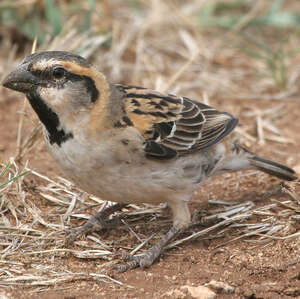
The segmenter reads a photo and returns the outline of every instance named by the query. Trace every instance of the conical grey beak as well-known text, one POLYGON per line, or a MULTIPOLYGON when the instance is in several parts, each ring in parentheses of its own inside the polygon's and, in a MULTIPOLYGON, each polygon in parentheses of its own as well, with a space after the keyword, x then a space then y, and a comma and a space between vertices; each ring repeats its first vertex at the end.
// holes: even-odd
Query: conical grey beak
POLYGON ((22 65, 12 72, 6 76, 2 82, 2 84, 4 87, 12 89, 21 92, 25 93, 25 94, 31 91, 38 82, 38 79, 30 72, 26 69, 26 66, 22 65))

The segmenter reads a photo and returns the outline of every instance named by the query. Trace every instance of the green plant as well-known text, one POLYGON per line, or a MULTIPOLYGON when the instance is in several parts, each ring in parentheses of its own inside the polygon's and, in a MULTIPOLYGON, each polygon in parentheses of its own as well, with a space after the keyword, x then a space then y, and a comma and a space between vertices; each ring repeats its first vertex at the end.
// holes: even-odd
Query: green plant
POLYGON ((37 2, 31 5, 25 5, 25 1, 15 0, 0 2, 0 25, 5 26, 3 25, 14 27, 32 40, 36 37, 41 45, 49 36, 54 37, 61 33, 67 20, 74 16, 77 16, 79 21, 77 26, 79 31, 88 31, 91 27, 91 20, 92 14, 96 12, 95 7, 97 0, 89 0, 87 7, 85 1, 73 1, 70 4, 65 1, 45 0, 42 2, 37 2))
POLYGON ((20 172, 22 173, 18 173, 11 175, 10 169, 13 164, 14 163, 8 162, 3 168, 0 173, 0 188, 2 188, 9 184, 9 183, 13 182, 17 180, 21 177, 25 175, 31 171, 28 170, 20 172))
POLYGON ((239 0, 235 0, 233 1, 208 1, 201 10, 199 17, 200 24, 204 26, 215 26, 231 30, 236 28, 235 26, 242 24, 241 29, 251 26, 270 26, 280 28, 291 28, 295 29, 300 27, 300 13, 292 11, 283 11, 283 5, 287 0, 277 0, 264 2, 268 4, 267 9, 257 8, 257 12, 252 15, 251 14, 252 9, 256 9, 255 5, 262 3, 257 1, 239 0))
MULTIPOLYGON (((280 90, 286 90, 288 86, 288 58, 295 54, 287 50, 286 46, 291 35, 300 30, 300 14, 291 10, 284 10, 285 0, 279 0, 259 2, 244 0, 235 0, 231 1, 217 1, 207 2, 201 11, 200 20, 201 24, 223 28, 237 35, 238 38, 243 40, 237 43, 230 39, 229 43, 235 45, 248 55, 262 61, 265 66, 264 70, 259 70, 259 75, 271 77, 276 87, 280 90)), ((300 50, 295 49, 295 52, 300 50)))
POLYGON ((280 39, 275 46, 269 46, 267 42, 254 37, 248 34, 240 33, 240 34, 245 41, 247 41, 247 45, 240 44, 242 45, 238 46, 246 53, 250 56, 262 61, 265 65, 266 72, 261 74, 269 76, 273 79, 275 85, 281 90, 287 89, 288 85, 288 77, 287 73, 288 71, 287 58, 294 53, 286 50, 285 45, 289 39, 285 37, 280 39))

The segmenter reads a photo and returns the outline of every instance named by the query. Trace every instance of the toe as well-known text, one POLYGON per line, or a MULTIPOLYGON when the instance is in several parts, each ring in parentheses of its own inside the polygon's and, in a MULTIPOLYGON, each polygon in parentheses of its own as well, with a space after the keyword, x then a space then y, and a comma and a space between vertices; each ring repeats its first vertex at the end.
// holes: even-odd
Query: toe
POLYGON ((126 263, 126 264, 121 265, 117 265, 114 267, 114 271, 115 270, 121 273, 131 269, 137 268, 139 266, 139 262, 136 260, 132 260, 132 261, 126 263))
POLYGON ((156 256, 148 252, 148 253, 142 255, 134 256, 130 254, 126 253, 117 254, 116 256, 120 257, 123 260, 128 262, 126 264, 120 265, 115 266, 114 269, 120 272, 125 272, 125 271, 139 267, 143 269, 148 267, 152 265, 156 258, 156 256))

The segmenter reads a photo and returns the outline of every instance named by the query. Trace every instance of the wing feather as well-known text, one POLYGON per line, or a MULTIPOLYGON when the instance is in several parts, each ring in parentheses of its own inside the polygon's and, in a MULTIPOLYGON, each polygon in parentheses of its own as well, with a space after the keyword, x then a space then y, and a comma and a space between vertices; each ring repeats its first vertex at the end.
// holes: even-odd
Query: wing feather
POLYGON ((163 94, 155 91, 133 86, 129 86, 115 85, 124 93, 124 108, 126 115, 145 139, 145 153, 149 157, 164 159, 169 159, 174 157, 188 154, 211 146, 224 138, 234 129, 239 121, 227 112, 220 112, 209 106, 185 97, 179 97, 169 94, 163 94))

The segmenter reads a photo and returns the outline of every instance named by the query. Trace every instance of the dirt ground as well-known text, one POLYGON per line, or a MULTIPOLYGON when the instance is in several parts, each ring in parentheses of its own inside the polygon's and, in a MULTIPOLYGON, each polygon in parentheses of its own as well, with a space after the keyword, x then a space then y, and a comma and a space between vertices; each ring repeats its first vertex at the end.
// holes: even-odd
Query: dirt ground
MULTIPOLYGON (((148 269, 134 269, 121 274, 108 269, 107 274, 125 285, 120 286, 91 279, 70 281, 49 287, 16 285, 0 287, 0 294, 5 295, 9 298, 78 298, 162 298, 165 293, 184 285, 198 286, 213 280, 225 282, 235 288, 235 292, 229 295, 221 294, 217 298, 300 298, 300 237, 283 240, 271 240, 262 244, 248 242, 257 240, 258 236, 245 238, 222 245, 236 236, 239 229, 231 230, 220 238, 217 237, 218 230, 201 240, 192 241, 165 252, 161 259, 148 269)), ((217 178, 197 192, 191 202, 192 210, 208 211, 214 208, 207 200, 217 199, 241 202, 248 200, 253 202, 257 207, 270 204, 270 196, 266 196, 280 181, 263 174, 244 176, 240 174, 232 174, 217 178)), ((299 116, 300 100, 299 96, 284 103, 284 113, 278 126, 293 143, 287 144, 269 141, 265 147, 256 145, 251 149, 267 156, 293 166, 299 165, 300 157, 300 127, 299 116)), ((0 155, 4 162, 15 153, 19 112, 23 104, 13 92, 1 90, 0 127, 0 155)), ((98 259, 81 259, 65 254, 51 254, 44 258, 44 263, 48 265, 54 264, 65 271, 98 273, 104 260, 98 259)), ((30 167, 54 179, 60 172, 45 149, 42 142, 23 159, 23 164, 28 158, 30 167)), ((241 118, 241 123, 250 121, 243 117, 243 112, 251 106, 259 105, 260 109, 275 107, 278 103, 270 101, 239 101, 233 99, 226 103, 218 101, 213 102, 214 106, 224 110, 228 104, 236 111, 230 111, 241 118)), ((112 242, 120 239, 128 248, 133 248, 137 245, 135 237, 126 229, 121 227, 107 232, 99 232, 100 239, 112 242)), ((154 232, 161 234, 159 225, 152 224, 146 225, 140 221, 134 227, 135 231, 146 238, 154 232)), ((29 258, 25 256, 19 260, 29 272, 33 269, 36 256, 29 258)), ((42 209, 44 215, 52 208, 37 196, 31 199, 42 209)), ((289 234, 300 231, 299 220, 291 224, 289 234)), ((28 174, 24 181, 30 184, 43 184, 28 174)), ((255 223, 257 219, 253 214, 248 222, 255 223)), ((73 228, 83 222, 76 220, 72 224, 73 228)), ((299 184, 295 184, 296 192, 300 194, 299 184)), ((30 127, 34 121, 27 121, 25 126, 30 127)), ((287 194, 277 197, 286 200, 287 194)), ((28 107, 29 116, 32 112, 28 107)), ((98 209, 94 208, 91 214, 98 209)))

